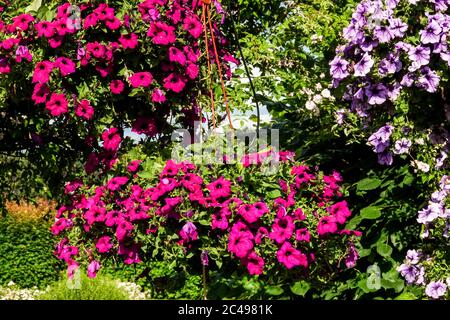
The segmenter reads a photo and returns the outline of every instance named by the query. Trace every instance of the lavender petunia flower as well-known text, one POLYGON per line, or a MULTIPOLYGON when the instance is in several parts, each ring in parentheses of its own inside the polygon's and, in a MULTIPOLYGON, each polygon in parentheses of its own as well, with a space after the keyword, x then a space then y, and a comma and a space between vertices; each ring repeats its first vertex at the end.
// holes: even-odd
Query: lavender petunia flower
POLYGON ((390 41, 395 37, 389 27, 385 26, 376 26, 374 32, 374 36, 378 39, 380 43, 386 43, 390 41))
POLYGON ((427 65, 429 63, 430 57, 430 49, 426 47, 418 46, 419 47, 414 47, 408 52, 409 58, 413 63, 413 64, 410 69, 410 71, 414 71, 418 69, 421 66, 427 65))
POLYGON ((411 264, 416 264, 419 262, 422 255, 422 253, 416 250, 408 250, 407 253, 406 257, 407 261, 411 264))
POLYGON ((412 143, 409 139, 403 138, 401 139, 396 141, 394 147, 394 153, 397 154, 402 154, 407 153, 412 144, 412 143))
POLYGON ((398 55, 391 53, 390 53, 385 57, 387 58, 382 59, 379 64, 379 73, 383 75, 390 74, 392 74, 400 71, 402 67, 402 63, 400 60, 398 55))
POLYGON ((416 79, 416 75, 415 75, 411 73, 408 73, 404 75, 400 83, 403 86, 407 87, 411 87, 416 79))
POLYGON ((330 63, 331 68, 330 71, 331 76, 336 80, 341 80, 348 76, 349 74, 347 70, 348 64, 348 62, 338 56, 336 56, 330 63))
POLYGON ((392 165, 393 161, 393 155, 391 152, 387 152, 385 151, 383 152, 378 154, 378 163, 381 165, 392 165))
POLYGON ((433 71, 428 67, 425 67, 421 69, 421 74, 422 74, 418 79, 419 86, 425 89, 426 91, 431 93, 436 92, 438 86, 440 81, 440 77, 433 71))
POLYGON ((446 11, 448 8, 448 0, 432 0, 428 1, 435 4, 435 10, 438 11, 446 11))
POLYGON ((430 205, 425 208, 419 211, 417 222, 422 224, 426 224, 435 220, 439 215, 439 211, 435 210, 430 205))
POLYGON ((409 284, 411 284, 415 282, 419 274, 419 270, 416 266, 408 264, 401 264, 397 269, 397 270, 406 281, 409 284))
POLYGON ((393 19, 389 20, 389 28, 394 37, 402 38, 407 30, 408 29, 408 25, 406 23, 402 22, 402 20, 398 18, 393 19))
POLYGON ((440 35, 442 31, 442 29, 439 24, 435 21, 433 21, 428 24, 424 30, 420 31, 421 41, 424 44, 433 44, 438 43, 440 39, 440 35))
POLYGON ((447 285, 442 281, 431 281, 427 286, 425 290, 426 295, 434 299, 437 299, 445 295, 447 290, 447 285))
POLYGON ((371 57, 371 56, 366 53, 362 58, 356 65, 355 63, 354 71, 355 69, 354 75, 358 77, 367 75, 374 64, 374 60, 371 57))
POLYGON ((374 48, 378 46, 378 41, 374 40, 371 37, 365 36, 359 44, 362 51, 363 50, 365 52, 369 52, 373 50, 374 48))
POLYGON ((365 93, 368 98, 368 103, 372 105, 381 104, 382 104, 386 101, 387 97, 387 88, 385 85, 378 83, 380 84, 372 85, 366 88, 365 93))

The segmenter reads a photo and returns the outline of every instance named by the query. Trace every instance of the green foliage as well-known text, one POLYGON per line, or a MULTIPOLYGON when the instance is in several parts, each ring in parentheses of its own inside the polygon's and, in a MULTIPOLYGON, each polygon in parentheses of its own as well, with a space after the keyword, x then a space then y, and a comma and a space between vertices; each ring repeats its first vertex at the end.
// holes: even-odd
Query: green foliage
POLYGON ((28 222, 18 223, 8 217, 0 219, 0 285, 5 285, 9 282, 12 281, 21 287, 31 287, 36 286, 42 288, 59 278, 60 273, 64 265, 53 256, 53 247, 56 242, 54 236, 49 232, 50 223, 42 221, 38 222, 28 222))
POLYGON ((63 279, 51 285, 38 299, 43 300, 127 300, 130 298, 128 293, 123 289, 118 287, 116 281, 108 277, 99 275, 93 279, 88 278, 86 275, 82 274, 80 276, 79 287, 76 283, 76 277, 72 280, 63 279))

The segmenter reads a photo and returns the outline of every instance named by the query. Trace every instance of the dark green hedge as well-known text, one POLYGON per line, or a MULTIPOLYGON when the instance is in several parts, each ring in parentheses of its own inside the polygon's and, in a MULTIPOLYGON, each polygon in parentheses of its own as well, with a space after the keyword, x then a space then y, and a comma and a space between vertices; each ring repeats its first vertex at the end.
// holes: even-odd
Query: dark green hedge
POLYGON ((45 221, 17 223, 11 218, 0 218, 0 286, 4 286, 11 280, 21 287, 26 288, 36 286, 40 288, 44 287, 54 281, 59 279, 62 270, 64 270, 64 264, 57 260, 53 254, 55 239, 49 231, 50 223, 45 221))

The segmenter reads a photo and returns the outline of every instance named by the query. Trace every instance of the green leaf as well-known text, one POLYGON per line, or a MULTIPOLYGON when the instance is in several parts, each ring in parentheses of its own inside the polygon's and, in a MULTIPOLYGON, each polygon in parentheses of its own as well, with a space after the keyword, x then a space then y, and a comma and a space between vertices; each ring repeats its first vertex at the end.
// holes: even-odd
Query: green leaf
POLYGON ((370 206, 360 210, 360 214, 362 218, 367 219, 376 219, 381 216, 381 211, 379 207, 371 206, 370 206))
POLYGON ((310 287, 310 284, 307 282, 303 280, 301 281, 299 281, 293 284, 290 288, 293 293, 300 296, 305 296, 305 294, 309 291, 310 287))
POLYGON ((381 184, 382 181, 380 179, 376 178, 366 178, 362 180, 360 180, 357 184, 357 190, 359 191, 363 191, 372 190, 378 188, 381 184))
POLYGON ((281 196, 281 194, 280 190, 273 190, 269 192, 268 195, 269 198, 273 199, 277 198, 281 196))
POLYGON ((383 243, 378 243, 376 249, 379 254, 384 257, 389 257, 392 253, 392 247, 387 244, 383 243))
POLYGON ((32 12, 37 12, 41 6, 42 4, 42 0, 34 0, 30 5, 25 8, 25 13, 32 12))
POLYGON ((417 298, 413 293, 409 292, 404 292, 402 293, 393 300, 416 300, 417 298))
POLYGON ((284 291, 281 287, 277 286, 270 286, 266 288, 265 292, 269 295, 281 295, 284 291))

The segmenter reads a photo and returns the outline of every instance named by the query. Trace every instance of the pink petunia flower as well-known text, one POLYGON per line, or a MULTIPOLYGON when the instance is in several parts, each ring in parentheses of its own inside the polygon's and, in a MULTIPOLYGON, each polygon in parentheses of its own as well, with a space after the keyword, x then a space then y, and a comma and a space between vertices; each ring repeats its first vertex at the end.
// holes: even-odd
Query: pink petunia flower
POLYGON ((68 110, 68 102, 64 94, 52 93, 50 99, 46 104, 46 109, 48 109, 49 110, 51 115, 54 116, 58 116, 67 112, 68 110))
POLYGON ((180 232, 180 236, 182 239, 183 243, 185 243, 197 240, 198 239, 198 235, 196 226, 191 222, 189 221, 183 226, 180 232))
POLYGON ((18 46, 16 50, 16 62, 20 63, 23 60, 30 62, 32 61, 32 56, 29 50, 26 46, 18 46))
POLYGON ((317 229, 319 235, 322 236, 329 233, 336 233, 338 229, 334 216, 325 216, 320 219, 318 224, 317 229))
POLYGON ((172 73, 167 77, 163 80, 164 84, 164 88, 168 90, 171 90, 177 93, 181 92, 184 88, 186 83, 186 79, 182 76, 181 75, 176 73, 172 73))
POLYGON ((166 101, 166 97, 163 91, 159 89, 155 89, 152 94, 152 102, 155 103, 164 103, 166 101))
POLYGON ((254 247, 253 242, 253 236, 251 232, 247 231, 232 231, 229 236, 228 243, 228 251, 233 252, 238 258, 243 258, 248 255, 253 248, 254 247))
POLYGON ((107 188, 112 191, 116 191, 122 189, 120 188, 128 182, 128 178, 126 177, 114 177, 107 182, 107 188))
POLYGON ((108 236, 103 236, 97 241, 96 245, 95 245, 99 253, 106 253, 110 251, 113 246, 111 242, 111 238, 108 236))
POLYGON ((301 228, 296 231, 296 239, 297 241, 301 241, 310 242, 310 234, 307 228, 301 228))
POLYGON ((153 80, 153 75, 149 72, 137 72, 130 76, 129 80, 131 84, 132 87, 136 88, 143 87, 149 87, 153 80))
POLYGON ((159 133, 159 132, 156 121, 152 118, 146 117, 139 117, 134 123, 132 127, 132 132, 134 132, 138 134, 144 134, 150 137, 152 137, 159 133))
POLYGON ((347 218, 351 216, 351 212, 348 207, 346 201, 344 200, 345 201, 338 202, 332 205, 328 210, 332 216, 334 216, 335 219, 337 223, 342 224, 346 223, 347 218))
POLYGON ((85 118, 83 119, 89 120, 93 117, 94 113, 94 108, 91 106, 89 101, 85 99, 82 99, 77 105, 75 109, 75 114, 80 117, 85 118))
POLYGON ((210 192, 211 197, 216 198, 225 198, 230 196, 231 194, 231 181, 227 180, 222 175, 221 177, 207 185, 206 187, 210 192))
POLYGON ((269 236, 270 238, 271 239, 275 241, 279 244, 281 244, 287 240, 290 239, 293 233, 295 228, 292 217, 288 216, 285 216, 281 218, 276 218, 273 225, 272 226, 272 230, 269 236))
POLYGON ((30 23, 34 21, 34 17, 29 14, 20 14, 19 16, 12 18, 13 22, 12 26, 15 28, 16 28, 20 29, 24 31, 28 29, 30 23))
POLYGON ((39 23, 35 24, 35 28, 37 32, 39 37, 43 37, 50 38, 54 36, 56 32, 56 30, 53 25, 52 22, 46 21, 40 21, 39 23))
POLYGON ((128 164, 127 169, 129 172, 134 173, 138 171, 140 163, 143 162, 140 160, 136 160, 132 161, 128 164))
POLYGON ((307 256, 300 251, 293 248, 291 244, 289 242, 285 242, 277 252, 277 258, 280 263, 284 264, 287 269, 291 269, 297 266, 302 266, 306 268, 308 267, 308 263, 307 256))
POLYGON ((95 260, 94 260, 88 265, 87 270, 87 274, 89 278, 95 278, 97 274, 97 273, 101 266, 99 262, 95 260))
POLYGON ((113 94, 117 95, 122 93, 124 89, 124 83, 120 80, 112 80, 110 84, 110 89, 113 94))
POLYGON ((50 93, 49 89, 47 85, 42 83, 37 83, 34 88, 32 96, 32 99, 36 105, 37 104, 45 103, 48 95, 50 93))
POLYGON ((53 68, 53 63, 49 61, 44 61, 37 63, 33 74, 32 84, 33 83, 46 83, 49 81, 50 73, 52 72, 53 68))
POLYGON ((264 262, 264 261, 256 252, 252 251, 249 255, 242 260, 243 265, 246 266, 248 271, 250 275, 258 275, 263 273, 265 263, 264 262))
POLYGON ((130 33, 126 34, 122 34, 120 38, 119 39, 120 44, 122 45, 123 49, 134 49, 137 47, 138 43, 138 36, 134 33, 130 33))
POLYGON ((91 42, 93 43, 88 43, 86 46, 86 51, 94 56, 95 58, 100 59, 104 58, 106 53, 106 47, 103 45, 97 42, 91 42))
POLYGON ((75 63, 71 60, 65 57, 60 57, 56 59, 54 63, 54 67, 59 68, 60 72, 61 72, 62 76, 66 76, 75 72, 76 71, 76 67, 75 63))
POLYGON ((118 149, 122 139, 121 138, 120 134, 118 133, 118 129, 113 127, 103 132, 101 136, 103 141, 103 148, 106 150, 112 151, 116 151, 118 149))
POLYGON ((179 49, 175 47, 170 47, 169 50, 169 60, 172 62, 176 62, 182 65, 185 65, 187 60, 186 57, 183 52, 179 49))
POLYGON ((203 27, 201 22, 198 19, 198 18, 193 15, 189 16, 184 19, 183 29, 187 31, 195 38, 199 38, 203 31, 203 27))
POLYGON ((149 29, 147 33, 147 36, 152 38, 153 43, 159 45, 167 45, 175 42, 176 40, 175 32, 175 28, 166 24, 162 22, 155 22, 151 24, 149 29))
POLYGON ((189 79, 193 80, 197 78, 199 74, 199 68, 196 64, 192 63, 188 63, 186 67, 185 72, 189 79))

